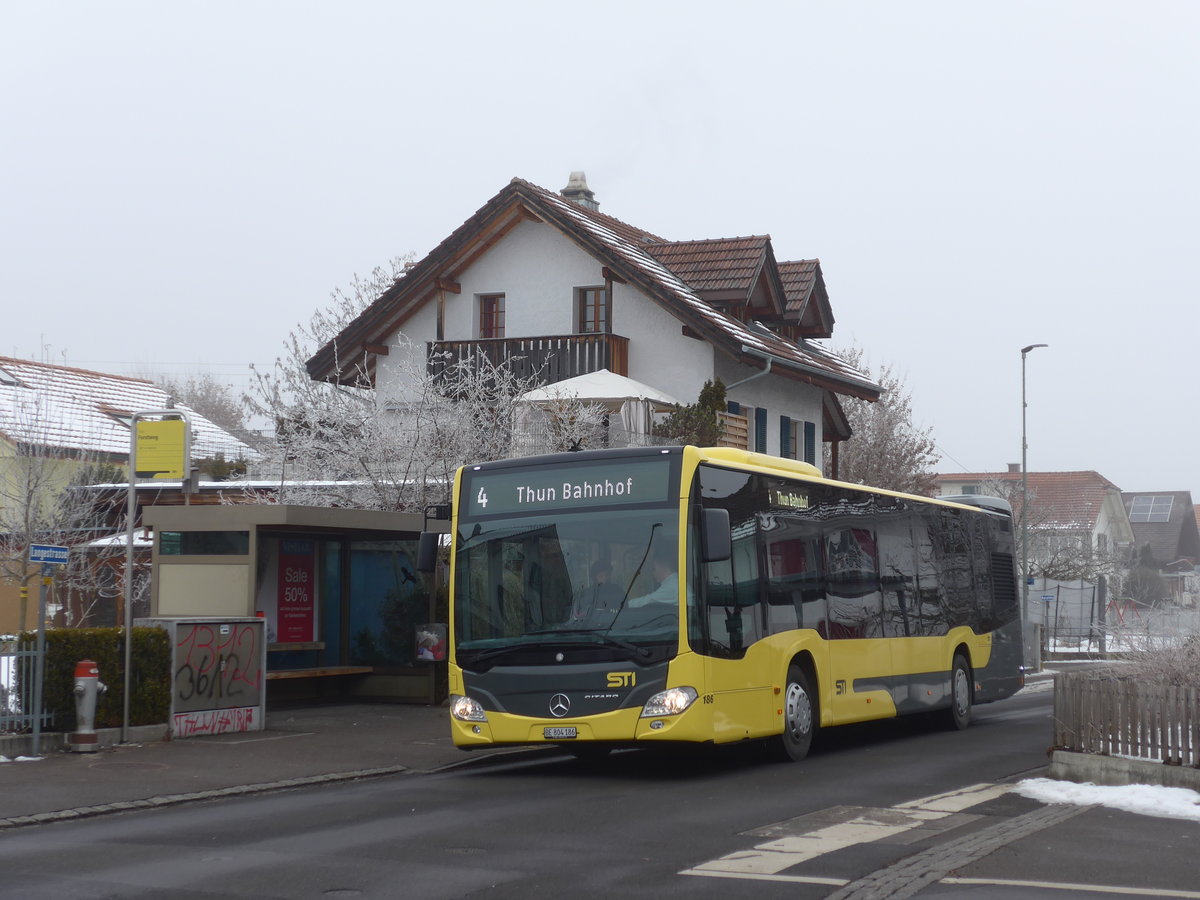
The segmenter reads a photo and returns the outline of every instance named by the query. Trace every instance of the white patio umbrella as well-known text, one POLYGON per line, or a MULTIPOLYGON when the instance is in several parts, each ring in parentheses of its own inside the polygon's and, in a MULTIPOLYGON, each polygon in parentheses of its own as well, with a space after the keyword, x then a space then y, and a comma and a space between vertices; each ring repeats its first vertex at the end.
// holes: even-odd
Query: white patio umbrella
POLYGON ((671 411, 678 404, 677 400, 664 392, 630 378, 616 374, 607 369, 595 371, 538 388, 521 395, 520 400, 534 405, 572 399, 601 404, 611 412, 619 412, 627 432, 644 434, 650 433, 651 413, 671 411))

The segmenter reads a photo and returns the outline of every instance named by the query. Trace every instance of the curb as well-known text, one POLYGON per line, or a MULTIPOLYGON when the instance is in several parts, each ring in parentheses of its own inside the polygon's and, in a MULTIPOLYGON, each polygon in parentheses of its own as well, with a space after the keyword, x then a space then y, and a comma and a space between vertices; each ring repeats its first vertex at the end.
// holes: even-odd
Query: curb
MULTIPOLYGON (((33 735, 26 733, 0 736, 0 756, 14 757, 32 755, 33 735)), ((142 744, 168 740, 168 725, 164 723, 155 725, 133 726, 128 727, 128 744, 142 744)), ((40 736, 40 754, 69 750, 69 732, 42 732, 40 736)), ((121 728, 95 728, 98 750, 120 745, 121 728)))
POLYGON ((0 830, 24 826, 71 820, 132 810, 164 807, 199 801, 262 793, 320 784, 347 781, 398 774, 411 770, 406 766, 390 766, 379 768, 312 776, 305 776, 273 782, 236 786, 202 791, 158 796, 146 799, 123 801, 44 813, 0 819, 0 830))

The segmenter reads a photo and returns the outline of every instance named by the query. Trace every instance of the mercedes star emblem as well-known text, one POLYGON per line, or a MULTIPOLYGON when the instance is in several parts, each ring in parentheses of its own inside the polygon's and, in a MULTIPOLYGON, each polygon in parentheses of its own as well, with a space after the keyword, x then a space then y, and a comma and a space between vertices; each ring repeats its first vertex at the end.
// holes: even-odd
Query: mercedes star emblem
POLYGON ((568 697, 561 692, 552 696, 550 700, 549 707, 550 713, 556 717, 563 717, 569 712, 570 706, 570 701, 568 697))

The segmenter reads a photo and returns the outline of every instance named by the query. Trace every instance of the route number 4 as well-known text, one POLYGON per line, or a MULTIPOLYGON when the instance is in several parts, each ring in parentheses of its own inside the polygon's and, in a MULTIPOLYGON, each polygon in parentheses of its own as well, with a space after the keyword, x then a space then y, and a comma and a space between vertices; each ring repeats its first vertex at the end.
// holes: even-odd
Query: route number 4
POLYGON ((488 504, 488 500, 485 488, 481 486, 479 489, 477 497, 477 503, 485 509, 488 504))

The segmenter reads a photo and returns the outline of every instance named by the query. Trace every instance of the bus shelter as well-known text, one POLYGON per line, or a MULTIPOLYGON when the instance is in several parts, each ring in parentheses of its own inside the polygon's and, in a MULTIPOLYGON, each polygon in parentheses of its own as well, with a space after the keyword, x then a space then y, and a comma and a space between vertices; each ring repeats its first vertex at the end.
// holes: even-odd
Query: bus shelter
MULTIPOLYGON (((434 576, 416 571, 418 537, 425 523, 421 515, 277 504, 146 507, 143 522, 153 528, 151 619, 251 617, 263 620, 268 700, 321 696, 334 694, 401 702, 435 703, 444 696, 444 666, 429 658, 429 635, 441 633, 433 623, 445 621, 444 600, 440 606, 434 576)), ((445 530, 449 524, 430 522, 426 530, 445 530)))

